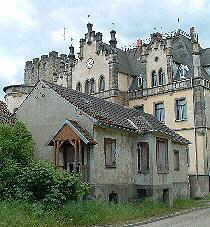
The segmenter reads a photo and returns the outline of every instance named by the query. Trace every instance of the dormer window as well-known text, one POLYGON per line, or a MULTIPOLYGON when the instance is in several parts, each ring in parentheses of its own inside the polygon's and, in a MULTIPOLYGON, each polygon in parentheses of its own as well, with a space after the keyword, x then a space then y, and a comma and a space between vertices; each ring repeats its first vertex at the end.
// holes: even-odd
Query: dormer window
POLYGON ((151 85, 152 87, 156 87, 157 85, 157 75, 155 71, 153 71, 152 74, 152 78, 151 85))

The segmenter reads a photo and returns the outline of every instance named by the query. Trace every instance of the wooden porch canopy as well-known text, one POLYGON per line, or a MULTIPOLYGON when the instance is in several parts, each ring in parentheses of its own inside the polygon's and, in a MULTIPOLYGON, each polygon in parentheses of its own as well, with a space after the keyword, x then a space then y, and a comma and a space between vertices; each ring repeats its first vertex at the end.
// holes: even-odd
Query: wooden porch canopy
POLYGON ((81 127, 78 122, 71 120, 65 120, 63 124, 59 127, 55 133, 49 140, 48 144, 49 146, 53 146, 55 141, 63 141, 76 140, 80 139, 86 144, 90 144, 95 145, 96 143, 87 130, 81 127))
POLYGON ((82 147, 81 141, 85 143, 83 144, 90 145, 95 145, 96 143, 87 130, 81 127, 78 122, 71 120, 65 120, 63 124, 61 126, 50 139, 48 143, 49 146, 54 146, 54 162, 56 166, 60 166, 60 160, 59 155, 61 146, 66 142, 68 142, 74 147, 75 153, 75 160, 81 161, 81 145, 82 147))

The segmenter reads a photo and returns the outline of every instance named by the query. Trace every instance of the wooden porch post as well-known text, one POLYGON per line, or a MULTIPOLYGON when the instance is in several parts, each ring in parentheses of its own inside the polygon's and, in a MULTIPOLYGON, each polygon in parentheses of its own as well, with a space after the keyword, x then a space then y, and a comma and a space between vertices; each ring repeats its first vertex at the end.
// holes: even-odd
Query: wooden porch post
POLYGON ((56 167, 56 156, 57 146, 56 148, 57 144, 57 143, 54 139, 54 164, 56 167))

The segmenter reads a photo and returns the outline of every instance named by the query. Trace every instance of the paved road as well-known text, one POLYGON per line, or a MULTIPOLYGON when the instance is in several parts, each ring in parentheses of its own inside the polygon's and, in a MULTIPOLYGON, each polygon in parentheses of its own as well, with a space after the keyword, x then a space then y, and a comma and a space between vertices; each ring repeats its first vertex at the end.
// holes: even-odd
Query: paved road
POLYGON ((170 218, 156 222, 143 225, 139 225, 139 227, 210 227, 210 208, 206 209, 191 212, 191 213, 186 214, 170 218))

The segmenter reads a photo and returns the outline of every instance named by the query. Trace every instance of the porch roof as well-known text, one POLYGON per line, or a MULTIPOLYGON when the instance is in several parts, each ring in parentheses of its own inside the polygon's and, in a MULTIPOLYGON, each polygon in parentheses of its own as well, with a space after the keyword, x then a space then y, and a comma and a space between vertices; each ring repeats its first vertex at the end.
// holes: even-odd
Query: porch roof
MULTIPOLYGON (((71 120, 65 120, 63 123, 50 138, 48 141, 48 145, 51 146, 53 146, 53 140, 57 137, 63 133, 65 126, 69 127, 85 144, 96 144, 96 143, 92 137, 87 130, 81 127, 78 122, 71 120)), ((71 139, 70 137, 69 139, 71 139)))

